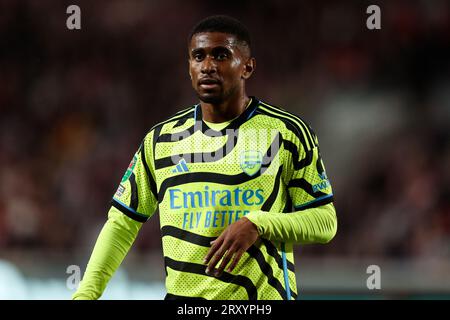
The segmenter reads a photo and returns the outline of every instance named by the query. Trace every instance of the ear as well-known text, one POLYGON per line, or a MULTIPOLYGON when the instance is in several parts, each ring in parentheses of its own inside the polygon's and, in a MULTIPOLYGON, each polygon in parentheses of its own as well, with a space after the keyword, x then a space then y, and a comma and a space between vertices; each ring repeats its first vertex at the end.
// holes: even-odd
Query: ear
POLYGON ((242 78, 246 80, 250 78, 256 67, 256 62, 255 58, 249 58, 245 64, 243 70, 242 74, 242 78))

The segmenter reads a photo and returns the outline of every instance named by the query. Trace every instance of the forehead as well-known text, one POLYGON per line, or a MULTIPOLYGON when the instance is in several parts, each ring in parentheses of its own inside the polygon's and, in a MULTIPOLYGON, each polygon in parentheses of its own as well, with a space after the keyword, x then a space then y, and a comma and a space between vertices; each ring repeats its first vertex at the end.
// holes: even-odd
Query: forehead
POLYGON ((218 32, 204 32, 200 33, 194 34, 190 42, 190 50, 199 49, 211 49, 217 47, 226 47, 230 49, 237 46, 238 42, 235 36, 229 34, 218 32))

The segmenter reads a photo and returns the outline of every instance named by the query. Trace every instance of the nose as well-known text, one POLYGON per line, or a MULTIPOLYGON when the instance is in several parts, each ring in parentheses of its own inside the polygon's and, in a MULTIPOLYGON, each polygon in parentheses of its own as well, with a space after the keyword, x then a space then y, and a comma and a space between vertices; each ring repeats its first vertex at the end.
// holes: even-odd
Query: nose
POLYGON ((203 61, 202 65, 201 66, 201 72, 205 74, 210 74, 216 72, 217 68, 216 70, 217 67, 215 63, 212 58, 208 57, 206 57, 203 61))

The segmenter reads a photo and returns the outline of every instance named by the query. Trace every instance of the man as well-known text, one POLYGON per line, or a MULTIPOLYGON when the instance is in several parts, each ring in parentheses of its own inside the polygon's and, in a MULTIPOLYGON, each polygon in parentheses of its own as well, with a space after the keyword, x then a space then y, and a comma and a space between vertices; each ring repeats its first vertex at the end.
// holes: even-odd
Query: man
POLYGON ((81 284, 73 299, 96 299, 100 297, 107 283, 129 250, 142 224, 151 217, 159 206, 161 229, 166 275, 167 299, 185 298, 226 299, 297 299, 297 290, 294 269, 293 245, 299 243, 328 243, 338 230, 331 187, 326 175, 316 136, 309 126, 299 117, 246 94, 245 83, 251 76, 255 68, 255 60, 251 55, 249 32, 238 20, 225 16, 213 16, 205 19, 195 26, 189 37, 189 75, 201 102, 154 126, 146 136, 132 160, 113 198, 107 221, 98 238, 81 284))

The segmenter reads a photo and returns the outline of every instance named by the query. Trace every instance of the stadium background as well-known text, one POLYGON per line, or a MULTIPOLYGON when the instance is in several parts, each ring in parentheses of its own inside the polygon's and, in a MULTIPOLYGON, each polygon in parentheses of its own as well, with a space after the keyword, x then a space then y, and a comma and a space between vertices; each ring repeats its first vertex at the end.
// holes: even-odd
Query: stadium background
MULTIPOLYGON (((296 267, 301 299, 319 298, 370 299, 450 297, 450 138, 450 72, 449 67, 450 1, 256 1, 250 2, 200 1, 24 1, 2 0, 0 4, 0 159, 0 299, 69 299, 74 290, 66 287, 67 266, 78 265, 84 269, 99 231, 105 220, 110 199, 142 137, 152 125, 196 101, 187 74, 186 38, 191 26, 209 14, 226 13, 241 19, 251 30, 257 62, 256 72, 250 82, 248 92, 300 115, 310 123, 319 136, 322 153, 334 190, 339 221, 338 234, 330 244, 298 246, 296 267), (81 6, 82 30, 72 32, 66 28, 66 9, 71 3, 81 6), (382 29, 371 31, 366 28, 366 7, 371 4, 380 5, 382 29), (368 265, 378 265, 381 270, 381 290, 369 290, 366 286, 368 265)), ((103 299, 161 299, 164 294, 164 275, 158 219, 156 214, 143 228, 133 248, 105 292, 103 299)))

